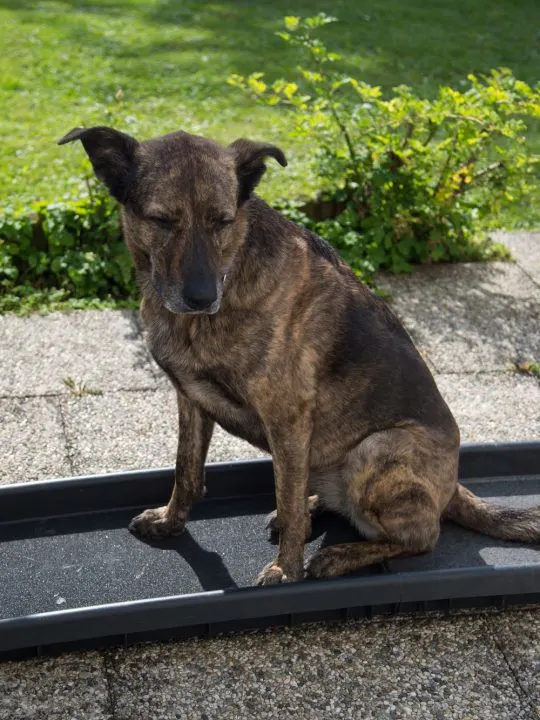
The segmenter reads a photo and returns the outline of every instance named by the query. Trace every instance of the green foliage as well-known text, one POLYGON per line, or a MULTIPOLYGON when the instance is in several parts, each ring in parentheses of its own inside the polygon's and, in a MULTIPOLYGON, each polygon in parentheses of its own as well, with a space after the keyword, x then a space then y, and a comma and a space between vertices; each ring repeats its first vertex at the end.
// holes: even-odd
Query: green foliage
POLYGON ((508 207, 524 204, 538 193, 539 159, 527 150, 525 135, 527 120, 540 118, 540 91, 515 78, 508 69, 494 70, 487 76, 470 75, 461 91, 443 85, 433 99, 422 98, 405 86, 394 87, 392 96, 385 100, 381 89, 334 69, 341 56, 328 50, 315 32, 335 19, 321 14, 311 18, 286 17, 281 39, 301 51, 305 63, 298 68, 298 78, 267 82, 260 71, 247 76, 231 75, 228 83, 243 89, 266 105, 290 108, 293 122, 292 134, 313 150, 312 167, 326 198, 342 210, 336 217, 317 223, 317 231, 331 241, 361 275, 366 276, 383 267, 397 272, 408 271, 413 263, 484 259, 507 253, 499 246, 488 243, 482 231, 498 225, 508 207))
POLYGON ((540 378, 540 362, 532 360, 514 360, 513 363, 516 372, 527 375, 538 377, 540 378))
POLYGON ((89 185, 91 193, 87 199, 76 202, 52 203, 39 203, 34 205, 31 212, 6 208, 0 216, 0 310, 18 310, 22 305, 29 309, 45 301, 60 306, 68 300, 120 301, 127 302, 136 295, 131 259, 121 236, 117 207, 101 188, 89 185))
POLYGON ((94 389, 88 386, 86 382, 82 381, 77 381, 69 376, 62 379, 63 384, 64 384, 73 396, 80 397, 87 395, 99 396, 103 394, 103 391, 98 389, 94 389))
MULTIPOLYGON (((467 89, 458 80, 467 67, 487 68, 506 58, 525 77, 536 78, 534 58, 520 49, 533 43, 535 26, 500 8, 511 0, 487 7, 481 0, 458 0, 443 9, 421 0, 408 6, 402 23, 391 22, 403 5, 396 0, 342 1, 339 9, 348 22, 337 24, 325 15, 304 19, 288 15, 281 40, 270 31, 287 8, 285 0, 269 3, 228 2, 206 7, 192 0, 181 5, 133 0, 94 3, 90 11, 82 5, 67 15, 57 4, 20 2, 0 8, 6 51, 0 61, 0 97, 10 110, 0 120, 6 147, 1 160, 0 187, 8 203, 0 211, 0 311, 30 312, 47 308, 134 306, 136 295, 128 253, 120 238, 116 207, 102 192, 82 179, 89 166, 81 147, 58 149, 53 141, 75 125, 112 124, 142 138, 182 128, 228 142, 241 135, 279 142, 294 117, 295 128, 286 152, 291 161, 287 174, 270 168, 262 191, 275 205, 280 196, 302 198, 319 191, 339 211, 315 222, 306 212, 303 201, 282 203, 284 212, 329 239, 364 278, 381 266, 404 271, 412 262, 499 257, 507 251, 486 241, 481 231, 500 222, 518 224, 540 215, 526 199, 537 189, 534 160, 526 151, 524 120, 538 116, 538 92, 504 71, 470 79, 467 89), (234 87, 222 88, 222 74, 248 72, 255 62, 271 62, 276 74, 287 75, 299 51, 309 58, 294 78, 267 83, 262 75, 234 76, 232 83, 251 90, 242 97, 234 87), (339 44, 342 60, 315 36, 320 29, 339 44), (359 69, 371 85, 334 70, 341 65, 359 69), (387 88, 407 78, 422 95, 400 86, 389 99, 387 88), (32 198, 63 198, 61 203, 32 202, 32 198), (457 43, 440 43, 449 28, 457 43), (44 106, 56 109, 53 114, 39 111, 44 106), (448 82, 460 90, 437 86, 448 82), (85 196, 75 203, 65 198, 85 196)), ((528 0, 528 19, 538 17, 540 6, 528 0)), ((527 136, 538 148, 538 119, 527 136)), ((316 0, 314 11, 325 6, 316 0)))

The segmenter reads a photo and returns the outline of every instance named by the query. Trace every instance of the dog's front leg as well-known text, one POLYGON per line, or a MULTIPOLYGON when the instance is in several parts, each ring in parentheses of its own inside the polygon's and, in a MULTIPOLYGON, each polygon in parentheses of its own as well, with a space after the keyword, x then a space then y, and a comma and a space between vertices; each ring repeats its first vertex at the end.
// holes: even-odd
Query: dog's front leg
POLYGON ((129 525, 130 531, 142 537, 153 538, 178 535, 183 532, 192 503, 204 496, 204 466, 214 424, 212 419, 191 402, 181 391, 177 391, 179 427, 179 434, 174 487, 169 503, 165 506, 147 510, 134 518, 129 525))
POLYGON ((308 508, 308 491, 309 461, 311 437, 311 418, 307 416, 294 421, 274 422, 268 431, 274 466, 277 516, 279 520, 279 548, 277 558, 262 569, 257 579, 257 585, 267 585, 300 580, 304 575, 304 545, 306 537, 310 534, 310 514, 308 508))

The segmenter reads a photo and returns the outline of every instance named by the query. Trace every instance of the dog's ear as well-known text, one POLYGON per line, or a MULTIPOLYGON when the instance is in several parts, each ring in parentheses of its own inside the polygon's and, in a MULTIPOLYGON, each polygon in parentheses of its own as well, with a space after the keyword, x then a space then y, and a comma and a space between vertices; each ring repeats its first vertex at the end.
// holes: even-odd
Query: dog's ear
POLYGON ((239 184, 239 204, 243 203, 247 200, 262 177, 266 169, 264 161, 265 157, 272 157, 283 167, 287 166, 287 161, 282 150, 276 146, 267 143, 250 141, 245 139, 238 139, 229 146, 230 151, 232 152, 235 159, 237 173, 239 184))
POLYGON ((61 145, 78 140, 82 142, 84 148, 90 159, 96 175, 106 185, 110 192, 120 203, 124 203, 128 197, 130 181, 132 177, 135 151, 139 143, 131 136, 111 128, 98 126, 90 128, 74 128, 57 143, 61 145))

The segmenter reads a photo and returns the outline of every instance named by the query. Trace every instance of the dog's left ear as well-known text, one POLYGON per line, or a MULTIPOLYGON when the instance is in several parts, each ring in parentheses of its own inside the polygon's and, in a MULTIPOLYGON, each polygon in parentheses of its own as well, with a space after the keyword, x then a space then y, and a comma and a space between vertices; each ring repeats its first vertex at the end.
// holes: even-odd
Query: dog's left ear
POLYGON ((239 184, 239 206, 247 200, 262 177, 266 169, 264 161, 266 157, 273 157, 284 168, 288 163, 282 150, 276 146, 262 142, 256 142, 244 139, 239 139, 229 145, 229 149, 232 153, 235 159, 237 173, 239 184))

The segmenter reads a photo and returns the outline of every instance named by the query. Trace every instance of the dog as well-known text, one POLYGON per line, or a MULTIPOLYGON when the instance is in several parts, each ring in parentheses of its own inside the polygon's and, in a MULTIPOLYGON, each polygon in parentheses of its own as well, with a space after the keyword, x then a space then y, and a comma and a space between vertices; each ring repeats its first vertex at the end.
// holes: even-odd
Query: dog
POLYGON ((183 532, 192 504, 204 495, 204 467, 214 423, 272 455, 275 475, 276 512, 269 519, 270 528, 279 533, 278 556, 259 572, 257 584, 269 585, 311 577, 336 577, 391 558, 430 552, 438 542, 442 517, 495 537, 528 542, 540 542, 540 509, 520 511, 496 507, 481 500, 458 483, 459 429, 430 372, 405 330, 384 302, 362 284, 329 244, 286 218, 253 194, 265 171, 267 157, 286 167, 285 153, 273 144, 240 139, 226 147, 183 131, 141 142, 111 127, 74 128, 59 143, 81 141, 97 175, 120 205, 124 238, 131 252, 142 297, 141 312, 151 353, 177 390, 179 437, 174 488, 167 506, 147 510, 133 519, 129 529, 139 536, 153 538, 177 535, 183 532), (364 540, 320 549, 304 566, 304 543, 310 534, 312 515, 324 508, 340 514, 356 527, 364 540))

